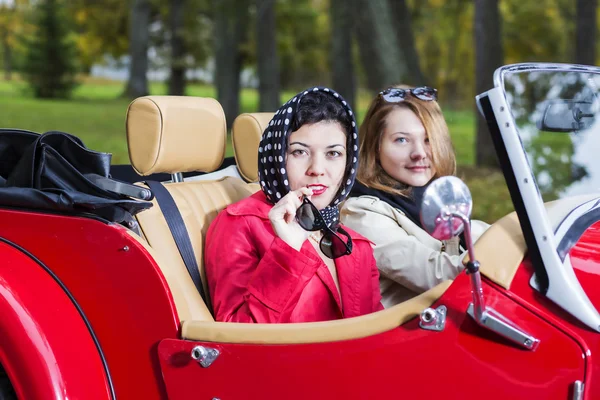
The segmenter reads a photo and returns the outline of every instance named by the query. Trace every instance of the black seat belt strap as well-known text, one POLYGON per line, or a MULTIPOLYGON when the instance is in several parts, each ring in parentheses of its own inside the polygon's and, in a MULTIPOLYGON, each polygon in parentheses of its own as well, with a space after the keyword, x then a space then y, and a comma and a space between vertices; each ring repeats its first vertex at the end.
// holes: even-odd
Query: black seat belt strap
POLYGON ((175 242, 190 276, 207 307, 212 315, 212 308, 210 304, 210 299, 206 296, 202 282, 200 273, 190 238, 181 214, 172 196, 162 183, 155 181, 145 181, 152 191, 165 218, 175 242))

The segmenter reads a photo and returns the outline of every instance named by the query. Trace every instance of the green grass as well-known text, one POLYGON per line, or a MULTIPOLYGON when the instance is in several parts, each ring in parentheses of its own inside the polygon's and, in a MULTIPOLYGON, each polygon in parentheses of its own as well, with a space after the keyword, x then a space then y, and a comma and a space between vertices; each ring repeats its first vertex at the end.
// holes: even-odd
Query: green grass
MULTIPOLYGON (((95 79, 86 79, 75 91, 72 100, 45 100, 35 99, 29 94, 25 83, 21 81, 0 81, 0 127, 26 129, 41 133, 51 130, 59 130, 73 134, 81 138, 87 147, 95 150, 112 153, 114 164, 129 163, 125 133, 125 116, 129 101, 119 97, 123 91, 124 83, 95 79)), ((512 204, 501 173, 496 171, 480 170, 473 167, 474 159, 474 115, 472 110, 457 111, 445 110, 445 114, 455 148, 459 167, 459 176, 464 179, 470 187, 474 200, 474 218, 493 222, 512 210, 512 204)), ((243 89, 240 100, 241 112, 253 112, 257 110, 258 96, 256 90, 243 89)), ((187 95, 206 97, 216 97, 215 87, 194 84, 188 86, 187 95)), ((368 93, 359 93, 356 111, 360 121, 364 115, 370 99, 368 93)), ((155 95, 166 94, 166 85, 159 83, 152 83, 150 87, 151 94, 155 95)), ((293 96, 295 92, 282 93, 283 102, 293 96)), ((226 156, 233 155, 229 139, 226 156)))

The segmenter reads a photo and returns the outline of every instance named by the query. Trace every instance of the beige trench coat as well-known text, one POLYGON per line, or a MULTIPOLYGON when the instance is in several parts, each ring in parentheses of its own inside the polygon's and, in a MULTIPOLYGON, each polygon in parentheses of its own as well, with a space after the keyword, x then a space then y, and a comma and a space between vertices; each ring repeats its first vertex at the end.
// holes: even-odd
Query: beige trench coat
MULTIPOLYGON (((449 279, 454 279, 464 268, 462 261, 467 252, 460 253, 458 237, 447 241, 440 241, 434 238, 408 218, 404 212, 373 196, 361 196, 347 199, 341 211, 341 219, 342 223, 374 242, 374 254, 380 274, 380 288, 384 307, 388 308, 432 288, 438 284, 449 279)), ((473 220, 472 225, 473 240, 476 241, 489 226, 485 222, 473 220)))

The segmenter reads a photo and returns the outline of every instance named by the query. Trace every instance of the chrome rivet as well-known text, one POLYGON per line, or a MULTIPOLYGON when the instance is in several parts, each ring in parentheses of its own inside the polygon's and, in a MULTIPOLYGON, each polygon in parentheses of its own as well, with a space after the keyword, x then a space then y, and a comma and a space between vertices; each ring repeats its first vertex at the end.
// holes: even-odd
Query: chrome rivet
POLYGON ((129 246, 124 246, 122 249, 122 251, 126 251, 125 252, 129 251, 129 246))
POLYGON ((445 306, 442 305, 435 309, 432 308, 428 308, 422 311, 420 315, 419 325, 422 329, 436 331, 443 331, 445 324, 446 315, 447 311, 445 306))
POLYGON ((428 323, 434 321, 436 317, 435 312, 435 310, 428 308, 423 312, 421 317, 422 321, 428 323))
POLYGON ((500 108, 501 113, 502 112, 504 111, 504 107, 502 105, 500 108))
POLYGON ((220 354, 219 350, 208 347, 199 346, 195 346, 191 351, 191 355, 192 359, 196 360, 202 367, 207 368, 217 359, 220 354))
POLYGON ((505 125, 507 128, 510 127, 510 123, 507 122, 505 125))
POLYGON ((531 347, 532 343, 533 344, 532 340, 528 339, 527 338, 524 342, 524 345, 528 347, 531 347))

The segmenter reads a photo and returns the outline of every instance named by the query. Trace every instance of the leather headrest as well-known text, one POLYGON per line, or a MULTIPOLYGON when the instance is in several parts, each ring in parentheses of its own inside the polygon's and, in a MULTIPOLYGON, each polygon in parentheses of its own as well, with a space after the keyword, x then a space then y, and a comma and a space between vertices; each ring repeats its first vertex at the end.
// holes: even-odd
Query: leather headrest
POLYGON ((212 172, 222 164, 225 155, 227 131, 224 111, 216 99, 182 96, 147 96, 136 99, 130 104, 127 112, 126 127, 129 155, 132 166, 141 176, 156 173, 174 173, 195 171, 212 172))
POLYGON ((258 181, 258 151, 259 145, 263 132, 274 115, 274 113, 246 113, 238 116, 233 123, 232 132, 232 139, 235 158, 240 174, 247 182, 254 182, 258 181))

